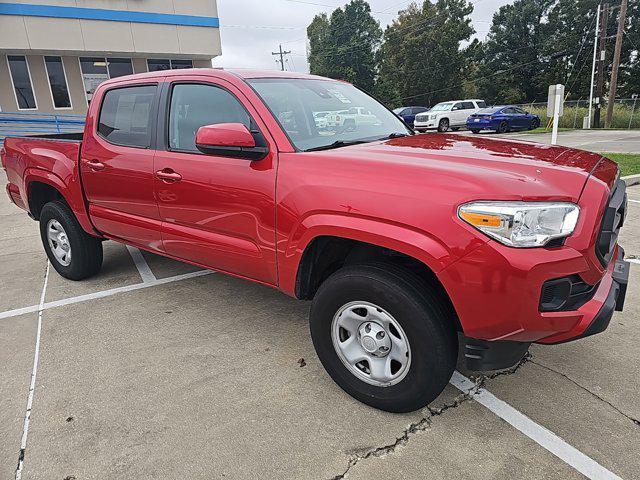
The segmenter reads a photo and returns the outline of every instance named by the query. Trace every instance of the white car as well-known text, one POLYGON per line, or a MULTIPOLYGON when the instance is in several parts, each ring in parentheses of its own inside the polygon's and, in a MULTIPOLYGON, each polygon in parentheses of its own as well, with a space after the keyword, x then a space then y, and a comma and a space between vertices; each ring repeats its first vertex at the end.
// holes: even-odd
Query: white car
POLYGON ((376 125, 380 124, 380 120, 368 110, 362 107, 352 107, 349 109, 335 112, 327 117, 329 127, 350 129, 354 129, 358 126, 365 125, 376 125))
POLYGON ((445 132, 451 129, 458 129, 465 126, 467 118, 481 109, 486 107, 486 101, 477 99, 471 99, 467 100, 459 100, 443 102, 436 105, 427 112, 415 116, 414 129, 419 132, 436 129, 440 132, 445 132))

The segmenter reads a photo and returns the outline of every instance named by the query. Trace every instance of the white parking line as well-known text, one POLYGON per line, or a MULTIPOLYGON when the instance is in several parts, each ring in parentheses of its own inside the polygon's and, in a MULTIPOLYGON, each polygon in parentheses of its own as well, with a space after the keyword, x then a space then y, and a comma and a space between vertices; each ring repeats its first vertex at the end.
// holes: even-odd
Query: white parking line
POLYGON ((139 273, 141 277, 143 282, 146 283, 156 280, 156 278, 143 256, 141 252, 138 248, 126 245, 126 247, 130 254, 139 273))
POLYGON ((47 262, 42 292, 39 305, 38 314, 37 330, 32 371, 27 404, 23 426, 23 432, 22 436, 18 462, 15 475, 15 480, 20 480, 24 464, 24 460, 31 414, 35 389, 37 370, 38 366, 42 324, 42 318, 44 303, 48 281, 50 267, 50 263, 47 262))
POLYGON ((624 259, 627 261, 631 263, 638 264, 640 265, 640 259, 624 259))
POLYGON ((463 375, 456 371, 453 375, 450 383, 464 393, 474 393, 472 398, 525 435, 588 478, 594 480, 623 480, 618 476, 610 471, 566 442, 548 429, 536 423, 528 417, 510 405, 496 397, 484 388, 477 388, 476 384, 463 375))
POLYGON ((640 204, 640 200, 630 199, 628 199, 629 202, 636 203, 640 204))
POLYGON ((0 313, 0 320, 41 310, 46 310, 63 306, 111 296, 121 293, 149 288, 156 286, 180 281, 211 274, 216 272, 206 270, 199 271, 151 281, 125 286, 64 299, 45 303, 41 307, 37 305, 10 310, 0 313))

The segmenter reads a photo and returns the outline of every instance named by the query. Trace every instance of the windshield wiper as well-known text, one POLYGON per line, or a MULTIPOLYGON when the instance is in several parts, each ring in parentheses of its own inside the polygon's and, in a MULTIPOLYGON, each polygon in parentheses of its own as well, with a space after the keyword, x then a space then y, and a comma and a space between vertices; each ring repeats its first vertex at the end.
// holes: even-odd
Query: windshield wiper
POLYGON ((366 140, 354 140, 352 141, 338 140, 330 144, 314 147, 305 150, 305 152, 328 150, 347 146, 361 144, 371 142, 366 140))

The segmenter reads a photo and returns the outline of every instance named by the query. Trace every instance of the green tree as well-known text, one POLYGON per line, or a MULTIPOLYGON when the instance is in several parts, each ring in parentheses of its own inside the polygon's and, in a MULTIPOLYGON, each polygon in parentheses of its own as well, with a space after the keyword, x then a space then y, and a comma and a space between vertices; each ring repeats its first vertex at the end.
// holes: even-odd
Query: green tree
MULTIPOLYGON (((478 61, 477 76, 473 81, 480 95, 495 103, 510 103, 546 101, 548 85, 558 83, 565 84, 568 98, 586 100, 589 96, 595 25, 595 21, 599 0, 516 0, 513 4, 501 7, 494 15, 490 31, 483 45, 482 58, 478 61)), ((639 84, 637 58, 634 54, 633 41, 637 38, 640 44, 640 30, 638 26, 640 18, 640 8, 635 1, 629 5, 627 36, 622 52, 620 76, 619 95, 627 95, 635 82, 639 84)), ((605 78, 609 78, 615 40, 608 39, 607 44, 607 73, 605 78)), ((609 36, 616 31, 617 16, 614 12, 609 18, 607 29, 609 36)))
POLYGON ((544 33, 542 27, 542 21, 552 0, 517 0, 512 4, 503 6, 494 14, 489 33, 483 47, 483 57, 478 68, 478 75, 474 81, 479 92, 492 103, 518 103, 542 97, 548 85, 540 85, 539 78, 546 65, 539 53, 540 46, 544 43, 544 33))
POLYGON ((431 105, 445 99, 459 96, 463 90, 462 75, 465 65, 465 54, 460 48, 462 42, 469 40, 474 31, 469 17, 473 10, 472 5, 466 0, 437 0, 434 4, 427 0, 420 6, 412 2, 384 32, 384 41, 379 53, 379 67, 378 90, 380 96, 392 106, 409 103, 431 105))
POLYGON ((373 18, 369 4, 364 0, 352 0, 342 8, 335 9, 329 18, 325 14, 317 15, 307 29, 307 33, 310 44, 309 61, 310 73, 348 81, 369 92, 373 91, 376 77, 376 52, 383 34, 378 21, 373 18))

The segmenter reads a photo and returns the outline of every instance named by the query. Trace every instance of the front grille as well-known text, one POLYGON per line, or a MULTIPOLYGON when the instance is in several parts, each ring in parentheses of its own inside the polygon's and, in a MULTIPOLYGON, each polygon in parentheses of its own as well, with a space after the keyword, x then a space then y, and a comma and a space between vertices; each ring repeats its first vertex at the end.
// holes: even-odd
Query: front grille
POLYGON ((416 115, 415 120, 421 122, 423 122, 428 121, 429 117, 429 115, 424 115, 424 114, 422 115, 416 115))
POLYGON ((605 210, 596 244, 596 254, 602 265, 607 266, 611 260, 615 249, 620 229, 623 225, 625 220, 627 209, 627 202, 626 185, 623 180, 619 180, 616 185, 610 198, 609 204, 605 210))

